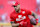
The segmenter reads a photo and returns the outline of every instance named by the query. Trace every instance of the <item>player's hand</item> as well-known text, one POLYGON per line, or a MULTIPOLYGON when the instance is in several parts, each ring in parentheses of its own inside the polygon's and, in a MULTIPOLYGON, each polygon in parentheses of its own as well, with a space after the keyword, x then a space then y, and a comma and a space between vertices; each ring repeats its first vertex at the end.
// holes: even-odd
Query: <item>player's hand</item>
POLYGON ((18 24, 23 25, 24 23, 24 21, 22 21, 18 24))
POLYGON ((19 23, 21 24, 19 25, 26 25, 28 23, 23 21, 19 23))

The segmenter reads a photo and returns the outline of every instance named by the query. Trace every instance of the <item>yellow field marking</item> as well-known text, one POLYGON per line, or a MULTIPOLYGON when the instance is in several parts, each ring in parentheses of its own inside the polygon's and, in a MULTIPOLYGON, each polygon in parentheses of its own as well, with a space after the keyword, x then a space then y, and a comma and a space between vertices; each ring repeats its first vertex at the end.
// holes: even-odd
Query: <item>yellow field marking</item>
POLYGON ((11 23, 0 23, 0 25, 6 25, 11 26, 11 23))

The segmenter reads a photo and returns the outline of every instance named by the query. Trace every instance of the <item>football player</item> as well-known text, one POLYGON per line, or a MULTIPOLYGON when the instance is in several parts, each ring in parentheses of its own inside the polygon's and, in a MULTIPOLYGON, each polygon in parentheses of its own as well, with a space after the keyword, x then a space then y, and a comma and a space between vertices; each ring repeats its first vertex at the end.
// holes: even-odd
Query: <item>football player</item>
POLYGON ((15 3, 11 6, 14 7, 15 10, 11 13, 10 17, 11 19, 11 23, 12 27, 34 27, 32 26, 37 24, 37 18, 36 14, 35 14, 29 10, 25 9, 20 9, 20 4, 17 2, 13 2, 15 3), (32 15, 34 18, 29 17, 29 15, 32 15))

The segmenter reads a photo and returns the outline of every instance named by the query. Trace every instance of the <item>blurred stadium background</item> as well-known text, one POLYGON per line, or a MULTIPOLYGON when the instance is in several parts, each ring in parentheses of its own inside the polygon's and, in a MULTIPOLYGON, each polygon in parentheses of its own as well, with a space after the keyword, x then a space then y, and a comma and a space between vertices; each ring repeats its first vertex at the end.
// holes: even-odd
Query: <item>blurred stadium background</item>
POLYGON ((20 4, 20 8, 27 9, 32 11, 36 13, 38 17, 39 21, 38 19, 38 24, 35 26, 33 27, 40 27, 40 0, 0 0, 0 27, 11 27, 10 20, 10 14, 13 10, 14 12, 14 8, 13 8, 11 3, 13 3, 13 1, 18 1, 20 4))

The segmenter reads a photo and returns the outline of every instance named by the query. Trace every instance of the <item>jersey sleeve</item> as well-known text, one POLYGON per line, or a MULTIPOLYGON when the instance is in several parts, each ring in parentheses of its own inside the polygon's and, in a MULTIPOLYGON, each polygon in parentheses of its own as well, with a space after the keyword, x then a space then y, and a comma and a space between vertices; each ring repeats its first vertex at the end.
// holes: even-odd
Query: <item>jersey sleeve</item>
POLYGON ((32 13, 30 10, 26 10, 26 13, 29 15, 33 14, 32 13))
POLYGON ((14 21, 13 15, 11 13, 10 16, 10 21, 14 21))
POLYGON ((28 11, 28 15, 31 15, 33 13, 30 11, 28 11))

